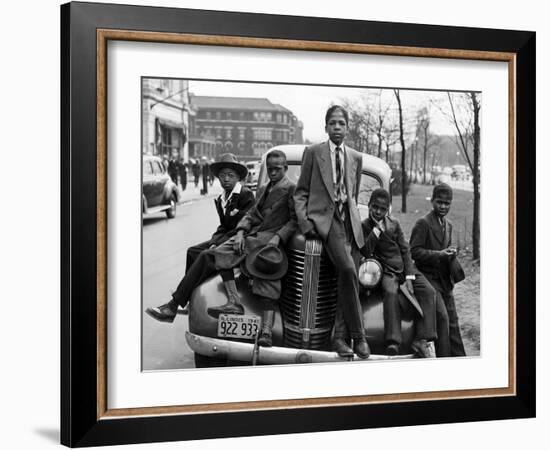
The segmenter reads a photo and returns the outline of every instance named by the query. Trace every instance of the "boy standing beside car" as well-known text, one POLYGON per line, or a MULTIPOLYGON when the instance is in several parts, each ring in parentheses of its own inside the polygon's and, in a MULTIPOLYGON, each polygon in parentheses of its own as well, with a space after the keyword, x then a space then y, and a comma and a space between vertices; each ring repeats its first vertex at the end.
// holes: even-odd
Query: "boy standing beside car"
POLYGON ((335 105, 328 108, 325 117, 325 130, 329 137, 329 141, 305 148, 302 160, 302 168, 294 197, 297 218, 300 229, 307 239, 322 239, 324 247, 338 274, 338 293, 337 324, 334 335, 333 348, 340 356, 351 356, 355 353, 359 358, 369 358, 370 350, 365 337, 362 310, 359 298, 359 288, 357 274, 357 266, 360 256, 359 249, 363 247, 364 242, 359 212, 356 204, 361 179, 362 165, 362 154, 344 144, 349 121, 347 111, 341 106, 335 105), (353 338, 353 350, 346 341, 348 337, 353 338))
POLYGON ((417 221, 411 233, 410 243, 411 253, 417 267, 426 277, 442 298, 448 315, 449 325, 450 350, 448 356, 465 356, 465 351, 460 332, 459 323, 453 293, 454 284, 464 279, 464 273, 458 261, 456 248, 452 247, 452 224, 446 218, 451 206, 453 195, 452 189, 448 184, 442 183, 434 186, 431 201, 433 210, 417 221))

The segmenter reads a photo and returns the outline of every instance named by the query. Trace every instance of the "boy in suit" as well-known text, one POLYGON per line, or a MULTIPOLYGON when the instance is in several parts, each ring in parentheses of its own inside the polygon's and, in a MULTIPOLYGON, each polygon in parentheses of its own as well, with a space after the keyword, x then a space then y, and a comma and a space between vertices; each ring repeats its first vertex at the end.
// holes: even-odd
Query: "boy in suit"
POLYGON ((344 144, 344 139, 347 133, 349 120, 347 110, 335 104, 327 110, 325 117, 325 130, 329 137, 329 141, 306 148, 303 155, 301 173, 298 181, 294 198, 298 223, 301 230, 307 239, 321 239, 324 247, 338 274, 338 291, 337 326, 334 333, 333 348, 340 356, 353 356, 354 353, 361 358, 369 358, 370 350, 366 340, 361 306, 359 299, 359 288, 357 274, 357 267, 360 256, 359 249, 363 247, 364 242, 359 212, 356 204, 360 186, 362 166, 362 154, 344 144), (348 337, 353 338, 353 350, 346 341, 348 337))
POLYGON ((419 357, 435 357, 435 351, 434 342, 437 338, 436 325, 436 292, 426 279, 418 271, 412 261, 408 245, 405 240, 399 221, 395 218, 388 215, 391 199, 388 191, 380 188, 373 191, 369 200, 369 217, 362 222, 365 239, 365 245, 361 251, 366 258, 374 257, 382 265, 384 273, 381 282, 384 295, 383 308, 386 349, 386 353, 391 356, 398 355, 402 341, 401 326, 401 307, 399 301, 399 286, 404 283, 409 293, 415 296, 424 315, 416 319, 416 335, 411 347, 419 357))
POLYGON ((238 162, 236 156, 230 153, 222 154, 219 160, 211 165, 211 171, 219 180, 224 191, 214 201, 217 212, 220 220, 220 224, 210 239, 189 248, 187 252, 186 269, 186 274, 194 262, 202 251, 211 249, 224 242, 236 233, 235 229, 237 225, 254 203, 254 195, 252 191, 242 185, 241 181, 246 177, 248 171, 245 165, 238 162))
MULTIPOLYGON (((236 235, 215 248, 202 252, 181 281, 169 302, 158 307, 146 309, 147 314, 160 321, 173 322, 176 315, 178 306, 185 307, 196 287, 210 277, 217 273, 221 275, 228 298, 228 303, 216 308, 208 308, 208 313, 216 318, 221 314, 243 314, 244 310, 237 289, 234 276, 234 268, 239 266, 256 247, 269 245, 282 247, 295 232, 297 227, 293 197, 295 186, 286 176, 287 166, 285 154, 277 149, 269 153, 266 159, 266 169, 270 181, 259 190, 256 202, 236 226, 236 235)), ((281 288, 280 280, 257 280, 253 278, 253 291, 265 304, 261 336, 258 341, 260 345, 269 346, 271 342, 271 329, 274 317, 272 301, 280 298, 281 288)))
POLYGON ((452 230, 452 224, 446 218, 451 206, 453 194, 451 187, 444 183, 434 186, 432 197, 432 211, 417 221, 412 231, 410 241, 411 253, 417 267, 426 277, 440 295, 444 303, 448 315, 450 343, 449 356, 465 356, 464 346, 462 341, 453 293, 454 284, 464 278, 464 274, 456 257, 456 248, 451 246, 452 230))

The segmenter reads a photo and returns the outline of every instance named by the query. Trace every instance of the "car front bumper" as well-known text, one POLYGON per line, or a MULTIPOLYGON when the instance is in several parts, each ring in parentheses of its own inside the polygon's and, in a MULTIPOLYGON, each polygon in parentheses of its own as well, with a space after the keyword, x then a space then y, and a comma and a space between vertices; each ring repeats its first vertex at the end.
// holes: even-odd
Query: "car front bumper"
POLYGON ((252 343, 246 343, 208 337, 186 332, 186 339, 191 349, 196 353, 211 357, 251 363, 253 361, 257 364, 290 364, 313 363, 342 362, 355 360, 364 361, 395 360, 410 359, 415 357, 411 354, 392 356, 373 354, 366 360, 359 359, 358 357, 341 357, 335 352, 301 349, 282 347, 260 347, 252 343))

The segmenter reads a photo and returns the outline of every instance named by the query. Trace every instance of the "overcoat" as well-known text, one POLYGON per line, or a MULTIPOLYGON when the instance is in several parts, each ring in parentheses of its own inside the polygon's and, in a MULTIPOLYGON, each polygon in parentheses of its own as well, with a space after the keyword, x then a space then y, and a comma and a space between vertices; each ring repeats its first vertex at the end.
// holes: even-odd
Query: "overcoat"
POLYGON ((452 242, 452 223, 444 217, 443 219, 445 226, 441 226, 435 213, 432 211, 417 221, 411 233, 410 243, 411 253, 413 259, 418 269, 429 279, 437 281, 445 291, 452 291, 454 284, 453 279, 451 276, 451 262, 449 258, 440 255, 440 251, 450 247, 452 242))
POLYGON ((293 196, 296 186, 285 176, 278 183, 271 187, 270 191, 266 196, 266 189, 269 183, 261 187, 258 192, 256 202, 236 226, 235 231, 243 230, 245 237, 245 250, 241 256, 233 252, 232 245, 223 244, 213 250, 217 270, 234 268, 241 263, 249 252, 258 246, 267 244, 275 234, 279 235, 283 246, 295 232, 297 227, 293 196))
POLYGON ((214 200, 215 206, 220 220, 220 224, 210 239, 210 245, 214 244, 218 245, 228 239, 236 233, 236 226, 254 204, 255 202, 254 195, 252 191, 242 185, 240 193, 234 193, 229 200, 224 209, 221 203, 221 199, 218 197, 214 200))
POLYGON ((365 219, 362 223, 363 230, 366 237, 365 246, 361 251, 364 256, 369 257, 374 256, 382 265, 385 272, 405 275, 415 275, 417 272, 411 257, 409 246, 404 237, 399 221, 387 215, 383 220, 385 229, 378 238, 372 231, 374 226, 373 220, 369 218, 365 219))

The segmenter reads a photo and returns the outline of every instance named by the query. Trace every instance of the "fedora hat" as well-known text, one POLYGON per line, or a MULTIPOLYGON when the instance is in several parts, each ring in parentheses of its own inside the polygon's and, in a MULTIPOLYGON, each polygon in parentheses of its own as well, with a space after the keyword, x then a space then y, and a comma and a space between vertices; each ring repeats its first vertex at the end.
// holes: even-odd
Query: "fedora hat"
POLYGON ((449 266, 450 276, 453 283, 457 283, 463 281, 465 278, 465 273, 460 263, 456 257, 455 257, 450 260, 449 266))
POLYGON ((241 180, 245 178, 248 172, 248 171, 245 165, 238 162, 238 161, 234 154, 230 153, 226 153, 221 155, 217 161, 211 164, 210 168, 212 173, 217 177, 220 170, 224 168, 230 168, 236 171, 239 176, 241 180))
POLYGON ((255 247, 247 256, 245 262, 246 271, 251 275, 258 278, 268 280, 277 280, 281 278, 286 274, 288 266, 288 261, 286 255, 279 247, 272 245, 255 247))

